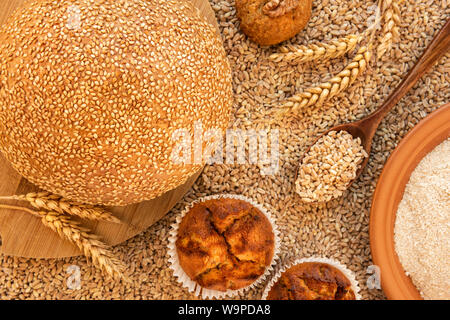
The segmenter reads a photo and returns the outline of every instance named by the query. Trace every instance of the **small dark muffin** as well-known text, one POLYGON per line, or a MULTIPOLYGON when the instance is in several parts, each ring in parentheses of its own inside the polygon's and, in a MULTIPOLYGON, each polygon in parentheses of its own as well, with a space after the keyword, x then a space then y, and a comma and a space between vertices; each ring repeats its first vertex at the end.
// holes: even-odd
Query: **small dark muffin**
POLYGON ((201 287, 220 291, 235 290, 245 287, 251 284, 262 275, 271 263, 274 253, 275 238, 272 226, 267 217, 258 209, 244 200, 222 198, 209 200, 195 204, 184 217, 180 223, 176 243, 176 247, 181 267, 192 280, 198 283, 201 287))
POLYGON ((301 31, 307 24, 311 16, 312 4, 312 0, 236 0, 236 5, 237 15, 240 21, 241 30, 251 39, 258 44, 265 46, 277 44, 291 38, 301 31))
POLYGON ((326 263, 312 262, 307 262, 292 266, 287 271, 283 272, 278 280, 272 287, 267 296, 267 300, 356 300, 355 293, 352 288, 350 280, 338 269, 326 263))

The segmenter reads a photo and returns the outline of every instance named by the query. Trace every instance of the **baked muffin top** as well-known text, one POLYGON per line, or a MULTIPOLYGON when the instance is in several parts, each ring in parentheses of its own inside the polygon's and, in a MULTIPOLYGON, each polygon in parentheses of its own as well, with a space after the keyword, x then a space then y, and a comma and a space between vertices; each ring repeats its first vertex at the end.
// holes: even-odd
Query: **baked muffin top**
POLYGON ((278 280, 272 287, 267 296, 267 300, 355 300, 356 298, 349 279, 338 269, 326 263, 312 262, 306 262, 290 267, 287 271, 283 272, 278 280))
POLYGON ((248 286, 261 276, 271 263, 274 253, 275 238, 272 226, 267 217, 258 209, 244 200, 221 198, 197 203, 189 210, 180 223, 176 243, 176 247, 181 267, 192 280, 197 282, 201 287, 220 291, 235 290, 248 286))
POLYGON ((251 39, 262 46, 274 45, 293 37, 303 29, 307 24, 311 16, 312 4, 312 0, 236 0, 235 4, 236 6, 237 16, 240 21, 240 29, 251 39))

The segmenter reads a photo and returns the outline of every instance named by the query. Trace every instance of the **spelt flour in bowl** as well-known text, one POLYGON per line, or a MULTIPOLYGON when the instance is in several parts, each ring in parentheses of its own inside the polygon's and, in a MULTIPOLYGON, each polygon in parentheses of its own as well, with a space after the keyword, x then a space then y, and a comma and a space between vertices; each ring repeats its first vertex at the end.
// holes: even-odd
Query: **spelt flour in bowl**
POLYGON ((394 233, 395 249, 405 271, 410 277, 424 299, 450 299, 450 269, 449 265, 450 259, 450 138, 439 145, 431 152, 423 158, 412 174, 407 185, 402 199, 397 210, 394 233))

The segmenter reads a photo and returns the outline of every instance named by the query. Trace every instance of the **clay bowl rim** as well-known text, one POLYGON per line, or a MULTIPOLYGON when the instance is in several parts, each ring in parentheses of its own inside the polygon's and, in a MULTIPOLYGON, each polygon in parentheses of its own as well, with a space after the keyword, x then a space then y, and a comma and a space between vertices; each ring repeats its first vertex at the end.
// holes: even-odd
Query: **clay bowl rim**
POLYGON ((369 231, 371 252, 374 264, 380 267, 381 286, 388 299, 395 300, 422 300, 421 295, 403 269, 394 248, 394 226, 397 207, 403 196, 404 190, 411 174, 423 157, 431 151, 442 142, 450 137, 450 103, 447 103, 436 110, 420 121, 400 142, 387 161, 382 171, 375 190, 371 206, 369 231))

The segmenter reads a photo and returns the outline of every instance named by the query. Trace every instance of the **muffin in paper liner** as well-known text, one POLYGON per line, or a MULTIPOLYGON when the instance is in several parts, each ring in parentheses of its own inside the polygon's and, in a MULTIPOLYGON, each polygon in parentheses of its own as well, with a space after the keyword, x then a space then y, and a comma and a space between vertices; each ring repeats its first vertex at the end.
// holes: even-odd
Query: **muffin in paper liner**
POLYGON ((308 258, 302 258, 298 259, 291 263, 289 263, 280 268, 268 283, 263 293, 261 300, 267 300, 267 297, 274 284, 278 281, 280 277, 285 271, 294 266, 302 263, 311 262, 324 263, 329 265, 337 269, 343 273, 346 278, 350 281, 352 289, 355 295, 355 300, 361 300, 361 296, 359 293, 360 290, 359 285, 353 272, 339 262, 333 259, 322 257, 317 257, 313 256, 308 258))
POLYGON ((269 274, 273 271, 279 252, 279 231, 275 222, 273 215, 265 208, 251 199, 241 195, 231 194, 220 194, 202 197, 188 204, 181 214, 176 218, 176 222, 172 224, 169 239, 168 250, 170 267, 173 271, 174 275, 180 283, 192 293, 203 299, 222 298, 235 296, 245 291, 258 285, 266 279, 269 274), (216 200, 218 199, 235 199, 245 201, 257 209, 267 217, 272 227, 274 238, 274 245, 272 261, 266 268, 263 274, 258 277, 252 284, 236 290, 230 290, 222 291, 204 288, 190 278, 183 269, 180 264, 176 247, 176 243, 179 226, 184 217, 195 204, 204 202, 210 200, 216 200))

